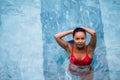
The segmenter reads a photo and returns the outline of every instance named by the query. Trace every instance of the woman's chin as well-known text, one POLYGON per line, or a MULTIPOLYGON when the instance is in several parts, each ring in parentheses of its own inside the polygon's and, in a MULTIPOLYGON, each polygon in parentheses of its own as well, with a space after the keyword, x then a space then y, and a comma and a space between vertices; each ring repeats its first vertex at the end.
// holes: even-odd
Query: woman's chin
POLYGON ((77 45, 78 49, 83 49, 85 47, 83 46, 78 46, 77 45))

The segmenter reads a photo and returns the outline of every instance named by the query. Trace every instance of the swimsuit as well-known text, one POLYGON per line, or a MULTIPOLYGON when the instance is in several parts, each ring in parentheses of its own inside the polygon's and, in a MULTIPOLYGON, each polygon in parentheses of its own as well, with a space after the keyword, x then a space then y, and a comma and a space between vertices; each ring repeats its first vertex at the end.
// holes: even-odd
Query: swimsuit
POLYGON ((72 54, 70 56, 70 60, 69 69, 72 73, 77 74, 89 74, 92 70, 92 65, 91 67, 92 60, 93 59, 89 57, 87 51, 87 45, 86 48, 86 56, 83 58, 85 59, 79 60, 74 56, 73 51, 73 45, 72 47, 72 54))

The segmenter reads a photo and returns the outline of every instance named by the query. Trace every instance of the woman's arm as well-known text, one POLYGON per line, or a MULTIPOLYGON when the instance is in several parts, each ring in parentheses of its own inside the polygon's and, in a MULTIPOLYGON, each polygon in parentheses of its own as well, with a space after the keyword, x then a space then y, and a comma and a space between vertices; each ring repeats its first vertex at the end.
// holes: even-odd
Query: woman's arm
POLYGON ((90 41, 88 45, 89 47, 90 45, 90 47, 94 52, 94 50, 96 46, 96 40, 97 42, 96 35, 96 31, 93 30, 89 28, 82 26, 80 27, 82 28, 91 35, 90 41))
POLYGON ((55 36, 54 37, 58 44, 63 48, 69 52, 67 53, 71 53, 70 49, 71 47, 70 43, 69 43, 62 39, 63 37, 73 33, 73 30, 69 30, 69 31, 62 32, 55 34, 55 36))

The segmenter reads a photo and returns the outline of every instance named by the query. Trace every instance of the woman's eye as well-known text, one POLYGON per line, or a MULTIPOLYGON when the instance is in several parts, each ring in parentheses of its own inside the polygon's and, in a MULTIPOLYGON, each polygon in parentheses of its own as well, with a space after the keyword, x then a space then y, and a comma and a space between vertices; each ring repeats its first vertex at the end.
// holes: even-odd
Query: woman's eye
POLYGON ((76 38, 76 40, 79 40, 81 38, 76 38))
POLYGON ((84 40, 84 38, 80 38, 83 40, 84 40))

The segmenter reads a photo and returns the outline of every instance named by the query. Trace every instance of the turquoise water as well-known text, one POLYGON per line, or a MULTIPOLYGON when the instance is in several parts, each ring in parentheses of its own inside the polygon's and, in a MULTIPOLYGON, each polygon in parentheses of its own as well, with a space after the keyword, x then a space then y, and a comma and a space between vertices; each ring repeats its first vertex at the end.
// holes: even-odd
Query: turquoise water
MULTIPOLYGON (((68 30, 73 29, 79 26, 80 25, 84 25, 92 29, 96 30, 97 34, 97 45, 94 56, 92 65, 94 66, 94 79, 92 80, 119 80, 120 70, 120 62, 119 64, 120 58, 119 60, 120 54, 120 41, 119 43, 120 36, 119 34, 120 30, 120 10, 119 12, 120 6, 120 1, 118 0, 0 0, 0 80, 78 80, 79 77, 77 76, 72 75, 68 72, 67 67, 69 63, 69 58, 65 51, 55 42, 54 38, 54 34, 58 33, 59 32, 68 30)), ((68 41, 72 39, 71 35, 70 36, 63 38, 68 41)), ((88 43, 90 35, 87 34, 87 39, 88 37, 87 43, 88 43)))

